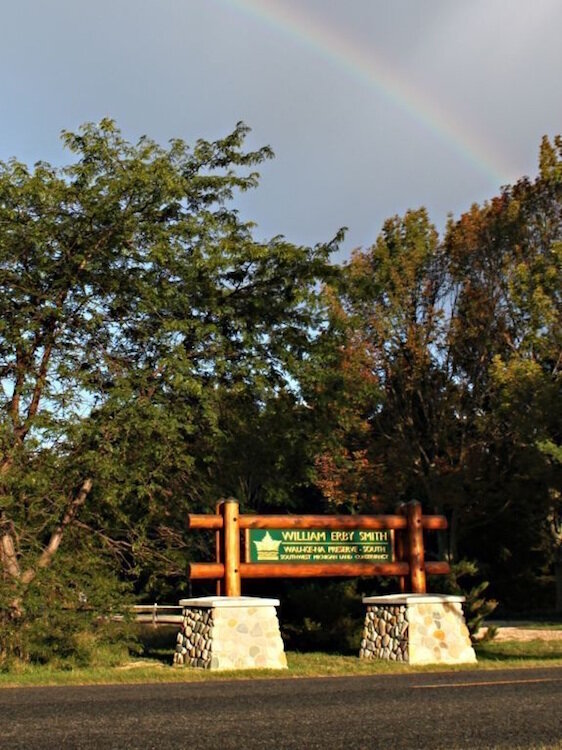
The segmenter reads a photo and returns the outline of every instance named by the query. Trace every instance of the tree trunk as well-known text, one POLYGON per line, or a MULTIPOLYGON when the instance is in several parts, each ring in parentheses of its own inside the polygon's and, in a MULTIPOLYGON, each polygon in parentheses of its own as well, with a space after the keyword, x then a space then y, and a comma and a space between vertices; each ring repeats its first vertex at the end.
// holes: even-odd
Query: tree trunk
POLYGON ((18 561, 13 538, 11 534, 5 531, 0 539, 0 566, 5 574, 6 574, 13 579, 19 579, 21 574, 18 561))
POLYGON ((65 529, 73 522, 79 510, 84 504, 93 485, 93 480, 89 476, 83 482, 78 493, 72 500, 67 507, 60 522, 51 534, 49 541, 43 549, 35 564, 22 572, 20 568, 12 538, 7 532, 0 539, 0 560, 3 569, 19 586, 19 593, 9 604, 9 615, 15 619, 21 618, 23 611, 23 597, 25 590, 36 577, 39 570, 49 567, 61 543, 65 529))
POLYGON ((36 566, 28 569, 21 575, 21 580, 24 585, 27 585, 36 577, 38 570, 48 567, 51 563, 52 559, 59 547, 65 530, 74 520, 80 507, 84 504, 93 485, 92 479, 88 477, 83 482, 79 492, 66 509, 61 521, 52 533, 48 543, 44 548, 38 559, 36 566))

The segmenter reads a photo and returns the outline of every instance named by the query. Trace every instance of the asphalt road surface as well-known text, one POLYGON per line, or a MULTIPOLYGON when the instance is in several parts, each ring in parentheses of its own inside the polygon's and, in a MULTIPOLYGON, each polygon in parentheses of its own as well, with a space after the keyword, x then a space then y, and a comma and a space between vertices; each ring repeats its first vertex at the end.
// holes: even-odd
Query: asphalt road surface
POLYGON ((370 677, 229 681, 198 684, 167 684, 6 689, 0 691, 0 750, 24 749, 59 750, 73 749, 144 750, 238 750, 274 748, 278 750, 344 749, 349 750, 399 750, 403 748, 524 748, 557 746, 562 740, 562 668, 375 676, 370 677))

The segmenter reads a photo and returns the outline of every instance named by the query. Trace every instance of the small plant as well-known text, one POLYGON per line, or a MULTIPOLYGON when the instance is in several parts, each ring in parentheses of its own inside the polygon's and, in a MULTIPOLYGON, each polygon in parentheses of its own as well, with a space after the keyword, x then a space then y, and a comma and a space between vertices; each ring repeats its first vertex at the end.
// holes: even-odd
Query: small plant
POLYGON ((478 564, 474 561, 463 560, 452 565, 450 574, 441 582, 445 593, 465 596, 464 609, 467 627, 472 641, 481 643, 492 640, 497 633, 497 628, 489 625, 484 635, 478 635, 485 620, 498 607, 498 602, 492 599, 486 599, 484 594, 489 585, 489 581, 481 581, 475 585, 470 587, 461 584, 459 579, 476 577, 479 573, 478 564))

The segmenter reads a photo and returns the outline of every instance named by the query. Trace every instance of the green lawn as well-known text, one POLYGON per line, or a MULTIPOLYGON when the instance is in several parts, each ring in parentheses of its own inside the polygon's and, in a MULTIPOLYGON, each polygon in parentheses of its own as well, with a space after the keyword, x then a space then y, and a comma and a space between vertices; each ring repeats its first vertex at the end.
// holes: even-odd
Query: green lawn
POLYGON ((356 657, 321 653, 287 653, 289 669, 285 671, 259 670, 228 672, 215 672, 170 666, 171 651, 158 653, 159 658, 138 658, 119 666, 107 666, 67 669, 38 666, 23 665, 9 672, 0 673, 0 688, 48 685, 61 685, 164 682, 195 682, 211 680, 265 678, 282 676, 287 678, 389 674, 423 671, 428 672, 466 669, 471 671, 515 667, 562 666, 562 639, 557 641, 501 642, 485 644, 477 648, 479 662, 477 666, 461 666, 449 667, 436 665, 417 667, 382 661, 369 662, 360 660, 356 657))

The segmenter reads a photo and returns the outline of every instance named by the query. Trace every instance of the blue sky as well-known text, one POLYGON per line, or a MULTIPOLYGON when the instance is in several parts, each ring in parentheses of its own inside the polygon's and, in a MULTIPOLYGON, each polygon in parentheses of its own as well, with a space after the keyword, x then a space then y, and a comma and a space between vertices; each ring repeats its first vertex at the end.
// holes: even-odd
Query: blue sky
POLYGON ((342 224, 350 227, 343 250, 372 243, 386 217, 424 204, 440 228, 450 210, 454 215, 495 194, 502 182, 535 173, 540 136, 562 132, 562 99, 560 95, 562 3, 557 0, 243 0, 20 0, 2 5, 0 159, 65 161, 57 134, 85 122, 111 115, 131 140, 145 133, 163 143, 170 138, 214 138, 228 133, 239 119, 251 126, 250 146, 272 145, 277 159, 263 167, 260 187, 237 202, 243 217, 257 221, 259 237, 282 233, 295 242, 311 244, 329 239, 342 224))

